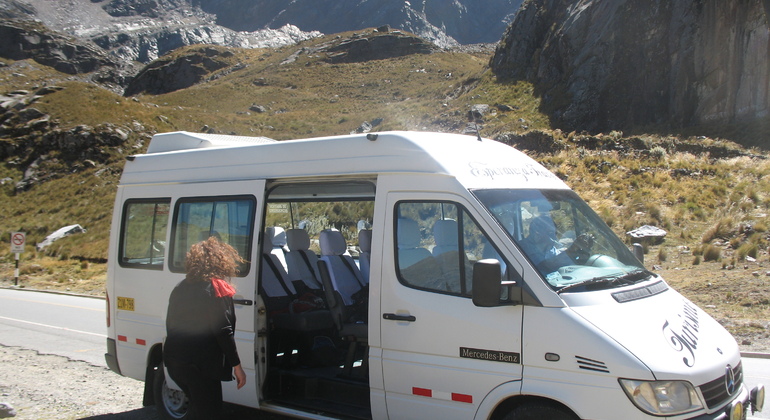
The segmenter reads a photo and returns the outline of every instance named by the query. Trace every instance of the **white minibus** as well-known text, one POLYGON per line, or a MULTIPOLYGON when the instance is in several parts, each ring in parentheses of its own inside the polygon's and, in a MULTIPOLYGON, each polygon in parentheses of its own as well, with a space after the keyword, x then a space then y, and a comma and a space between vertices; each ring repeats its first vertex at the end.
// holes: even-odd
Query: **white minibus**
POLYGON ((108 331, 106 360, 113 372, 145 382, 144 405, 156 404, 163 419, 190 418, 186 396, 164 373, 162 354, 169 292, 185 277, 185 256, 191 244, 214 235, 235 247, 246 260, 233 280, 237 320, 235 338, 248 383, 239 391, 233 382, 223 382, 224 401, 297 418, 410 419, 741 419, 764 404, 764 387, 746 389, 739 349, 733 337, 712 318, 654 274, 564 182, 525 154, 494 140, 445 133, 389 132, 289 141, 181 132, 154 135, 146 153, 128 157, 118 188, 112 222, 107 283, 108 331))

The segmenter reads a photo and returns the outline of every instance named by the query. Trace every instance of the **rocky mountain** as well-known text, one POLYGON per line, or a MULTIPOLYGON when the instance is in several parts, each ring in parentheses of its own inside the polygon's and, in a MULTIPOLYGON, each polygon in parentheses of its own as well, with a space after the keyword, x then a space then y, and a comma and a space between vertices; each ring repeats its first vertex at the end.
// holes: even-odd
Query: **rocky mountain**
POLYGON ((724 1, 720 0, 635 1, 631 0, 531 0, 524 5, 501 41, 490 64, 498 77, 532 82, 556 125, 570 129, 601 131, 656 124, 683 126, 707 123, 737 122, 767 117, 770 112, 770 2, 763 0, 724 1))
POLYGON ((130 77, 138 69, 129 62, 125 62, 115 58, 97 47, 52 31, 37 22, 27 21, 5 20, 0 22, 0 57, 15 60, 32 59, 41 64, 55 69, 60 72, 71 75, 81 75, 88 74, 88 79, 116 91, 120 91, 130 77))
POLYGON ((233 29, 251 31, 262 28, 277 28, 289 23, 307 31, 315 30, 325 33, 332 33, 386 25, 409 31, 442 45, 457 42, 461 44, 486 43, 497 43, 521 4, 521 0, 368 0, 190 0, 203 10, 217 16, 217 23, 233 29))
POLYGON ((10 0, 0 3, 0 18, 23 20, 36 20, 50 29, 96 45, 118 60, 148 63, 173 50, 183 46, 198 44, 210 44, 223 46, 249 48, 277 47, 292 44, 318 36, 320 32, 305 32, 290 24, 276 29, 262 29, 249 32, 233 30, 216 24, 216 16, 209 14, 190 4, 188 0, 74 0, 63 2, 52 2, 48 0, 10 0))
POLYGON ((523 0, 417 0, 408 1, 378 0, 73 0, 63 2, 53 2, 49 0, 6 0, 0 3, 0 18, 36 19, 52 29, 93 42, 120 59, 147 63, 180 46, 202 43, 235 47, 274 47, 295 43, 324 33, 328 34, 386 25, 414 33, 443 47, 465 44, 498 42, 523 0))
MULTIPOLYGON (((230 49, 210 46, 197 46, 184 49, 154 61, 141 70, 125 89, 124 96, 131 96, 141 93, 158 94, 166 93, 186 88, 205 80, 214 80, 231 73, 246 69, 247 65, 238 62, 238 58, 230 49)), ((392 31, 386 26, 370 32, 354 34, 350 37, 336 36, 330 41, 313 46, 302 47, 283 61, 281 65, 290 64, 302 56, 322 57, 327 63, 348 63, 380 60, 416 54, 429 54, 438 50, 436 46, 420 38, 397 31, 392 31)), ((257 81, 258 86, 265 81, 257 81)))

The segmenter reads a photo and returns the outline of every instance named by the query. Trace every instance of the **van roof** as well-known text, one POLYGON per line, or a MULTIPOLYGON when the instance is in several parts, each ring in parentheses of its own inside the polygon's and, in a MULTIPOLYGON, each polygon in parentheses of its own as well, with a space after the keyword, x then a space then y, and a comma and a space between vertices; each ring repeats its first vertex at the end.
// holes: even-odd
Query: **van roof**
POLYGON ((455 134, 420 132, 386 132, 297 140, 277 141, 262 137, 250 137, 175 132, 154 135, 146 153, 129 157, 121 179, 121 185, 136 184, 175 183, 233 180, 319 177, 320 176, 401 173, 443 174, 457 177, 468 187, 490 187, 490 183, 502 187, 510 187, 511 176, 519 179, 519 187, 556 188, 568 188, 557 177, 529 157, 513 148, 493 140, 455 134), (536 179, 549 185, 531 185, 536 179))
POLYGON ((201 133, 179 132, 169 132, 171 133, 156 134, 152 139, 146 153, 150 154, 200 148, 211 148, 240 146, 252 144, 259 144, 276 142, 277 141, 266 137, 255 137, 228 135, 201 133))

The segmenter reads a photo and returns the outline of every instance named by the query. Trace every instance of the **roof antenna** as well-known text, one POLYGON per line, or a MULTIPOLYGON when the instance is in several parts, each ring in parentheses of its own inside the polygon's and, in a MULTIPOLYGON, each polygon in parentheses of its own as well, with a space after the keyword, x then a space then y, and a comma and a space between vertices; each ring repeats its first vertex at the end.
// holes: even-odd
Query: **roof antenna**
POLYGON ((475 106, 471 106, 471 109, 468 114, 469 121, 474 123, 474 127, 477 137, 477 141, 482 141, 482 138, 480 134, 480 128, 479 130, 478 120, 482 118, 481 112, 476 109, 475 106))

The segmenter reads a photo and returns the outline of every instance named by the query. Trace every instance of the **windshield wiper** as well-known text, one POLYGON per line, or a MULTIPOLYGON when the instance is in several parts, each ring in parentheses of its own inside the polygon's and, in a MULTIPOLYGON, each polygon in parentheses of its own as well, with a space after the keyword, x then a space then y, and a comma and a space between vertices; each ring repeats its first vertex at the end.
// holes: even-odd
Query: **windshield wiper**
POLYGON ((558 290, 557 295, 568 290, 583 286, 605 284, 609 286, 634 284, 640 281, 645 280, 652 276, 656 276, 655 274, 645 269, 635 269, 635 270, 619 275, 614 274, 596 277, 568 285, 558 290))

